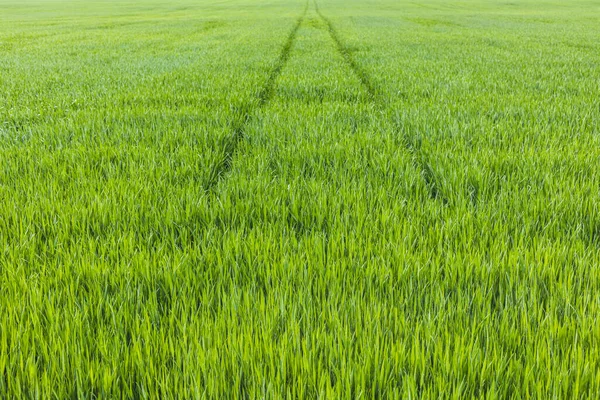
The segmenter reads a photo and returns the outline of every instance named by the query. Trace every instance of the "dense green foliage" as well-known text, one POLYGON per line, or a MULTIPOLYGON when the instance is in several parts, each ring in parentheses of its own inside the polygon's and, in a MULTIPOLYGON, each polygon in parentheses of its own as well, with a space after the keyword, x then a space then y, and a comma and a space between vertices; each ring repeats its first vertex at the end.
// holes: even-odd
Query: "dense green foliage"
POLYGON ((128 1, 0 1, 0 397, 75 398, 257 398, 551 397, 598 398, 600 391, 600 1, 533 2, 346 0, 128 1))

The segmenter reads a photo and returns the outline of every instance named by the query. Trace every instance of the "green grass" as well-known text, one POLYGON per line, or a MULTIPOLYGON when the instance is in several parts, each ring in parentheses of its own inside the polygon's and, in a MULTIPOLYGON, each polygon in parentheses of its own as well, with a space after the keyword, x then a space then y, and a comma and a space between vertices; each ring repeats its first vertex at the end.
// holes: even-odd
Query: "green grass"
POLYGON ((600 394, 600 219, 600 1, 459 1, 233 0, 208 2, 26 1, 0 0, 0 398, 55 398, 597 398, 600 394))

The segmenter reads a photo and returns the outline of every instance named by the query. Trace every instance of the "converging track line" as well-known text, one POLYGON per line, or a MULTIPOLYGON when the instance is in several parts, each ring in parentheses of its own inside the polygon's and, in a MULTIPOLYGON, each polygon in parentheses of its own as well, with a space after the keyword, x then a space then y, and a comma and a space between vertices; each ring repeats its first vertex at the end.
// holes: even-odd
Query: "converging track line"
POLYGON ((377 93, 368 74, 363 70, 359 66, 352 57, 346 46, 342 42, 336 30, 330 20, 321 13, 316 0, 313 0, 316 12, 327 26, 329 34, 335 43, 339 54, 340 54, 358 78, 369 94, 373 99, 377 99, 377 93))
POLYGON ((246 104, 236 111, 237 116, 232 130, 232 134, 224 140, 223 149, 223 156, 220 161, 215 164, 211 172, 210 177, 205 186, 206 192, 211 192, 224 177, 230 171, 233 157, 240 143, 244 138, 246 128, 252 118, 252 112, 261 108, 271 100, 276 86, 276 81, 287 62, 289 58, 291 50, 308 9, 308 0, 303 12, 299 18, 288 36, 276 63, 269 74, 265 84, 258 94, 258 102, 255 107, 251 107, 251 104, 246 104))
MULTIPOLYGON (((336 45, 338 52, 343 58, 347 64, 358 78, 376 105, 383 111, 385 111, 385 107, 382 102, 382 97, 378 91, 369 74, 359 66, 359 64, 355 61, 347 47, 343 42, 331 21, 321 13, 316 0, 313 0, 316 12, 327 26, 329 34, 336 45)), ((426 162, 425 157, 414 143, 414 139, 405 133, 403 139, 406 151, 412 156, 413 164, 420 172, 428 191, 429 197, 435 200, 439 200, 444 204, 448 204, 448 200, 444 195, 436 182, 434 173, 429 164, 426 162)))

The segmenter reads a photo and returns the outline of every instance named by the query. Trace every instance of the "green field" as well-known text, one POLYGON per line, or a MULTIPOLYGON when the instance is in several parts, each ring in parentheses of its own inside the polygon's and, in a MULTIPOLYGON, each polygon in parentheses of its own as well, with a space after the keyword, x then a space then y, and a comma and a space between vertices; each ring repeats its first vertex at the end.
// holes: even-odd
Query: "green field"
POLYGON ((0 0, 0 398, 357 398, 600 398, 600 1, 366 0, 251 0, 166 1, 0 0))

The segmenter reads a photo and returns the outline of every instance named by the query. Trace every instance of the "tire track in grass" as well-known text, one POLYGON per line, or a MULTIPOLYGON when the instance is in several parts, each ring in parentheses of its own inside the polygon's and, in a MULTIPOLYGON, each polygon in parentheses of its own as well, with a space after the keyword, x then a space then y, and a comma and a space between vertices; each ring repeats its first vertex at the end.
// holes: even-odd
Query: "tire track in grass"
MULTIPOLYGON (((369 74, 363 69, 359 65, 352 56, 350 51, 341 39, 336 29, 330 20, 321 13, 316 0, 313 0, 316 12, 326 25, 329 33, 332 39, 335 43, 339 54, 341 55, 365 88, 372 99, 379 109, 385 112, 386 110, 377 87, 373 82, 369 74)), ((420 172, 431 199, 440 200, 445 206, 449 202, 448 198, 444 195, 439 186, 434 172, 426 157, 420 150, 420 146, 415 145, 415 139, 404 132, 403 140, 406 151, 410 154, 413 164, 420 172)), ((400 131, 397 122, 393 121, 396 131, 400 131)))
POLYGON ((335 43, 339 53, 355 74, 359 79, 361 83, 366 89, 370 97, 374 100, 376 100, 378 96, 375 86, 372 82, 370 77, 356 62, 351 55, 347 47, 344 45, 331 21, 321 13, 316 0, 313 0, 316 12, 326 25, 329 33, 332 39, 335 43))
POLYGON ((306 15, 308 8, 308 1, 303 12, 297 20, 293 28, 289 34, 274 66, 269 73, 265 84, 260 91, 257 97, 257 101, 236 108, 234 111, 235 116, 231 135, 225 138, 222 145, 223 155, 219 161, 215 164, 211 171, 205 187, 206 192, 213 191, 217 185, 231 169, 233 157, 238 147, 240 142, 244 139, 246 128, 252 119, 252 113, 261 108, 270 101, 273 96, 277 79, 288 60, 299 29, 306 15))

